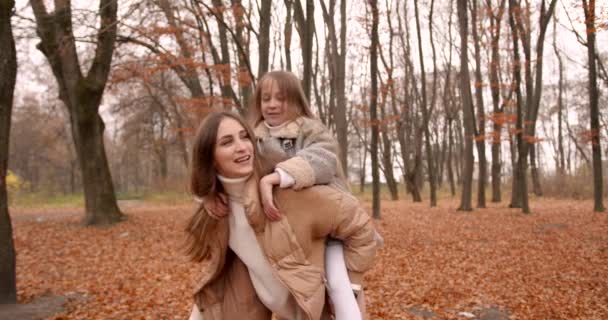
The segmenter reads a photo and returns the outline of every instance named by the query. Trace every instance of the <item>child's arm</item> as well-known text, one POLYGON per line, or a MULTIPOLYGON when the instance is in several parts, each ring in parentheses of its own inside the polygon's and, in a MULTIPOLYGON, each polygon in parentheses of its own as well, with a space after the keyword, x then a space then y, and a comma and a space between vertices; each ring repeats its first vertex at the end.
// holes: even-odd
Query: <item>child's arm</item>
POLYGON ((302 149, 297 152, 295 156, 277 164, 275 168, 280 168, 293 177, 295 181, 293 188, 297 190, 314 185, 323 184, 327 184, 333 181, 338 174, 338 159, 337 154, 338 150, 336 141, 329 131, 320 121, 311 119, 306 119, 302 126, 302 130, 303 142, 302 149))
POLYGON ((280 183, 281 178, 278 172, 274 172, 267 175, 262 178, 259 183, 259 191, 263 209, 267 217, 272 221, 277 221, 281 219, 281 215, 274 202, 272 190, 273 191, 273 186, 281 184, 280 183))

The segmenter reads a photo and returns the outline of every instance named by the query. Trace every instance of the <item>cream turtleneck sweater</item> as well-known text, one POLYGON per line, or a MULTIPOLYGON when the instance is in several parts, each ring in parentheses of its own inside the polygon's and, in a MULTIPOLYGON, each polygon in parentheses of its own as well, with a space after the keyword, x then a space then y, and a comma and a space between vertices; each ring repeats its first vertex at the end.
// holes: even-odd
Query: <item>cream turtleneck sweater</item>
POLYGON ((273 271, 258 242, 254 232, 246 216, 242 202, 243 195, 246 183, 250 176, 234 179, 218 176, 226 192, 229 196, 230 213, 228 217, 229 221, 229 247, 243 262, 247 266, 253 286, 261 302, 270 310, 282 319, 298 319, 300 318, 296 301, 285 286, 281 282, 273 271))

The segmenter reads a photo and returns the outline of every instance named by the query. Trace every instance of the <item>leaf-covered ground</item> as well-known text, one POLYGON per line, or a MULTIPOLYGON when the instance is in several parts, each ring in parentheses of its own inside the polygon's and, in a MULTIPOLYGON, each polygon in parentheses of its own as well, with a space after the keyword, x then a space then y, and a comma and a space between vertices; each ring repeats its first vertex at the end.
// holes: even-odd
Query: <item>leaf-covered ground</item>
MULTIPOLYGON (((373 270, 367 274, 368 311, 372 319, 470 319, 608 319, 608 213, 592 213, 590 202, 543 199, 532 202, 533 215, 524 215, 518 210, 505 208, 506 204, 490 204, 490 208, 465 213, 454 210, 458 204, 454 201, 443 201, 438 208, 429 208, 427 203, 415 204, 408 201, 382 202, 383 217, 377 224, 386 241, 373 270)), ((66 312, 49 319, 186 319, 191 307, 190 291, 199 268, 186 260, 181 251, 183 225, 191 210, 190 206, 156 206, 126 207, 129 221, 104 229, 79 226, 82 212, 77 210, 12 210, 17 256, 18 298, 20 303, 27 303, 38 297, 50 294, 67 296, 66 312)))

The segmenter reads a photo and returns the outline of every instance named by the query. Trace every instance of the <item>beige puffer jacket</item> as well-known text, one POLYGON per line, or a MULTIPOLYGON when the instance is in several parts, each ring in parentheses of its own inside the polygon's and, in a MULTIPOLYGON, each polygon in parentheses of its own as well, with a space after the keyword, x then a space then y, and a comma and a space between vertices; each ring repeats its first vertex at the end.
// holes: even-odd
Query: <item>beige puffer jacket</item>
MULTIPOLYGON (((359 204, 357 199, 348 194, 327 186, 316 186, 298 191, 287 189, 276 189, 274 197, 279 209, 284 216, 280 221, 273 222, 267 221, 258 201, 257 180, 253 177, 248 180, 243 202, 246 216, 256 235, 259 244, 281 282, 288 288, 305 315, 304 319, 313 320, 322 319, 325 302, 325 288, 324 261, 325 241, 328 236, 343 241, 346 264, 352 283, 362 284, 362 274, 373 266, 377 245, 374 239, 374 228, 370 217, 359 204)), ((228 219, 222 219, 207 230, 216 236, 208 244, 210 253, 204 262, 200 279, 195 289, 194 299, 205 320, 238 319, 270 319, 270 314, 257 298, 245 266, 228 247, 228 219)))

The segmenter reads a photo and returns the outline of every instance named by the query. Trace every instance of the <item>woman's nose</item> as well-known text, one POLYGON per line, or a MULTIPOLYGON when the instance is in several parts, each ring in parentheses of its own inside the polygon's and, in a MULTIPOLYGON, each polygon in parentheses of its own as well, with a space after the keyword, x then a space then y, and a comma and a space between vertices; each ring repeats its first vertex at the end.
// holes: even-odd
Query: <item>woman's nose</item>
POLYGON ((245 141, 241 140, 242 139, 237 139, 235 145, 237 151, 241 151, 241 150, 245 149, 245 141))

